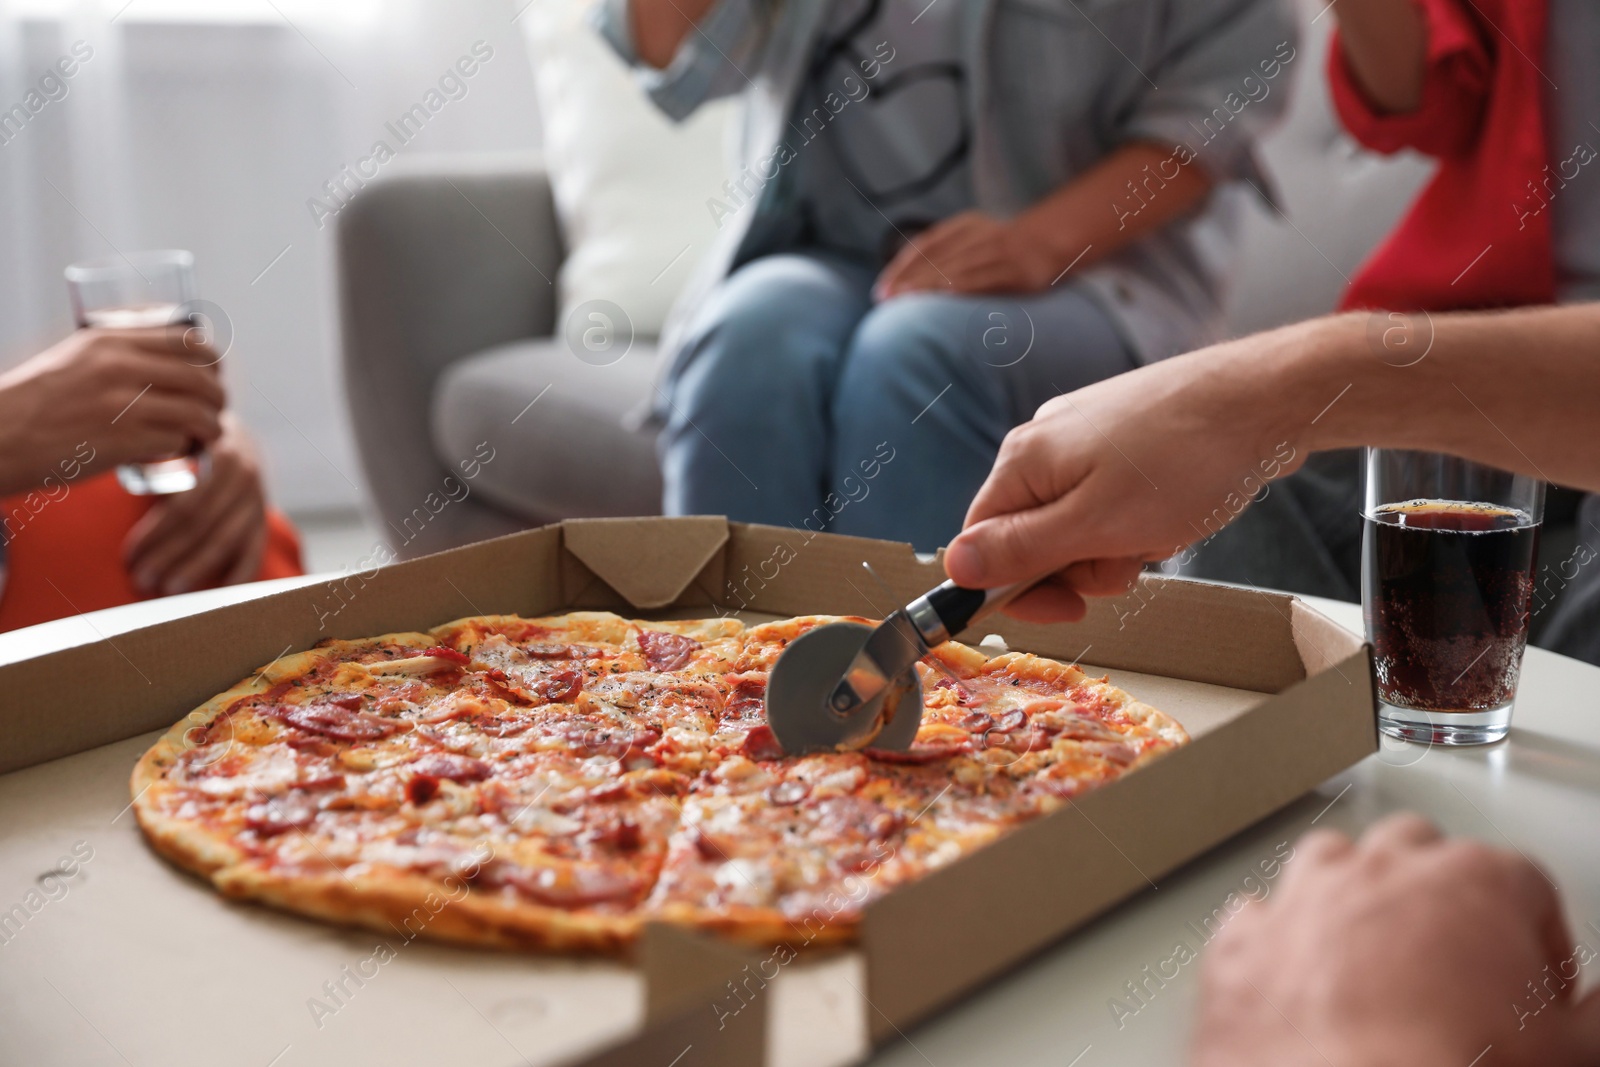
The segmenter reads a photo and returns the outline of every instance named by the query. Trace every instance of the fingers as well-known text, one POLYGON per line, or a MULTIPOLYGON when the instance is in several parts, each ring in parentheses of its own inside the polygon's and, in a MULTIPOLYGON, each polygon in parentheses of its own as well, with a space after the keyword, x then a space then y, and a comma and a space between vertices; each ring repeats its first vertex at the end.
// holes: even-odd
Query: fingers
POLYGON ((148 591, 158 590, 169 595, 220 582, 228 584, 251 580, 259 570, 267 542, 265 502, 253 445, 237 419, 226 411, 221 417, 223 436, 211 451, 211 469, 205 480, 192 491, 167 498, 138 524, 128 537, 126 557, 136 581, 148 591))
POLYGON ((113 436, 89 433, 86 442, 95 449, 94 460, 85 466, 89 471, 98 472, 121 463, 154 461, 160 458, 184 455, 192 447, 194 440, 188 433, 136 425, 128 427, 118 427, 124 431, 113 436))
MULTIPOLYGON (((1524 902, 1522 908, 1536 929, 1545 960, 1557 967, 1572 955, 1573 942, 1563 910, 1559 893, 1543 870, 1531 861, 1520 855, 1497 850, 1491 850, 1505 865, 1506 873, 1512 882, 1516 899, 1524 902)), ((1562 992, 1570 996, 1575 991, 1575 987, 1569 987, 1562 992)))
POLYGON ((269 538, 269 532, 263 515, 260 521, 255 523, 248 538, 238 556, 221 579, 220 585, 234 585, 254 580, 261 568, 269 538))
POLYGON ((1083 597, 1069 586, 1053 579, 1049 579, 1010 602, 1004 609, 1006 614, 1023 621, 1042 623, 1073 622, 1081 620, 1086 613, 1087 607, 1083 597))
POLYGON ((874 287, 875 299, 883 300, 900 293, 921 289, 936 288, 941 280, 932 268, 926 249, 928 241, 941 228, 941 224, 906 241, 882 273, 874 287))
POLYGON ((91 342, 114 343, 140 349, 150 353, 168 357, 175 355, 186 358, 191 357, 196 349, 193 340, 193 326, 186 322, 178 322, 156 327, 130 328, 90 328, 85 331, 91 342))
POLYGON ((1005 224, 980 211, 971 210, 959 214, 939 225, 931 228, 921 235, 924 248, 931 251, 960 253, 977 247, 997 248, 999 243, 997 239, 1005 224))
POLYGON ((1402 851, 1441 841, 1442 835, 1437 826, 1427 819, 1413 812, 1401 812, 1387 817, 1372 826, 1362 836, 1360 846, 1364 851, 1402 851))
POLYGON ((135 585, 145 592, 169 595, 190 590, 233 560, 244 531, 233 533, 230 542, 226 524, 235 513, 251 514, 254 495, 249 477, 236 465, 219 456, 208 479, 195 489, 165 498, 147 513, 129 534, 124 557, 135 585), (222 543, 222 559, 214 546, 222 543))
POLYGON ((1009 581, 1023 581, 1076 561, 1063 553, 1045 553, 1045 545, 1063 531, 1075 529, 1069 525, 1045 526, 1061 522, 1070 506, 1067 496, 1078 483, 1078 470, 1069 465, 1076 460, 1070 448, 1061 456, 1052 455, 1049 444, 1035 422, 1007 433, 994 466, 966 511, 966 528, 952 541, 944 559, 944 569, 960 584, 984 590, 1009 581), (1064 493, 1043 492, 1059 485, 1068 486, 1064 493))
POLYGON ((879 301, 908 293, 946 288, 944 281, 909 245, 906 251, 911 254, 890 278, 887 271, 885 277, 874 289, 874 298, 879 301))
POLYGON ((113 372, 120 380, 137 389, 149 386, 151 391, 190 398, 219 410, 226 404, 226 394, 218 374, 212 369, 187 363, 169 353, 160 354, 130 349, 113 357, 113 372))
POLYGON ((197 489, 170 497, 151 509, 130 533, 126 542, 125 556, 133 585, 147 595, 170 595, 188 590, 178 587, 177 574, 187 561, 192 561, 204 546, 222 517, 222 512, 187 508, 180 512, 178 506, 179 499, 201 491, 197 489))
POLYGON ((969 211, 935 225, 911 238, 894 258, 874 286, 874 295, 879 301, 906 292, 940 289, 980 291, 991 268, 989 262, 1000 260, 997 236, 1000 224, 979 212, 969 211), (985 272, 983 277, 974 277, 974 270, 985 272))
POLYGON ((946 268, 948 287, 956 292, 976 294, 1027 292, 1033 289, 1018 272, 1014 264, 1003 260, 990 260, 966 262, 958 261, 952 266, 946 268))
POLYGON ((1079 561, 1080 555, 1069 534, 1075 527, 1076 500, 1064 496, 1043 506, 989 518, 967 528, 951 544, 944 559, 947 572, 958 584, 976 588, 988 588, 1035 578, 1079 561))
POLYGON ((907 243, 892 259, 880 274, 873 287, 874 299, 883 300, 900 291, 912 266, 913 261, 918 260, 919 254, 912 244, 907 243))
POLYGON ((1116 596, 1127 592, 1137 581, 1143 570, 1143 562, 1137 559, 1093 559, 1072 564, 1063 573, 1066 584, 1083 596, 1116 596))
POLYGON ((1287 864, 1284 883, 1286 887, 1299 880, 1305 873, 1309 873, 1345 858, 1353 853, 1355 846, 1351 838, 1342 832, 1329 829, 1316 829, 1305 834, 1295 843, 1292 860, 1287 864))
POLYGON ((1345 833, 1330 829, 1317 829, 1308 832, 1301 837, 1294 847, 1295 856, 1312 864, 1325 863, 1348 855, 1354 848, 1354 841, 1345 833))
MULTIPOLYGON (((1126 592, 1136 581, 1143 568, 1140 560, 1086 560, 1070 566, 1061 572, 1047 577, 1006 605, 1005 613, 1020 620, 1040 623, 1075 622, 1083 618, 1087 610, 1085 598, 1089 596, 1111 596, 1126 592)), ((963 565, 958 563, 957 570, 951 570, 948 553, 945 561, 952 578, 963 565)))
POLYGON ((206 402, 190 397, 167 394, 152 389, 135 397, 112 421, 113 425, 124 422, 123 432, 144 432, 175 436, 182 442, 177 447, 147 455, 153 456, 185 451, 188 442, 193 441, 208 445, 222 434, 220 411, 206 402))
POLYGON ((963 525, 970 527, 986 519, 1039 507, 1067 495, 1082 482, 1090 470, 1089 453, 1075 433, 1076 425, 1063 427, 1058 420, 1047 419, 1042 414, 1006 433, 992 470, 970 504, 963 525))
POLYGON ((264 524, 258 511, 249 507, 240 507, 231 511, 211 530, 192 556, 180 561, 167 578, 165 588, 171 593, 184 592, 199 588, 237 568, 252 576, 259 567, 259 550, 252 563, 246 559, 253 549, 258 531, 264 532, 264 524))

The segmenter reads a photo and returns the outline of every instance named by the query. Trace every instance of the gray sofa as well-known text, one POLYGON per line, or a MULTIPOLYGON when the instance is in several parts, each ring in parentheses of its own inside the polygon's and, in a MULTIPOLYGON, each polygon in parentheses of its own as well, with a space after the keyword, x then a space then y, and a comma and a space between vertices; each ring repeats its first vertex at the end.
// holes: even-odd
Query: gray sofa
MULTIPOLYGON (((624 359, 605 367, 581 361, 558 336, 554 280, 564 251, 548 183, 535 157, 420 159, 373 184, 342 211, 337 220, 344 373, 357 441, 376 512, 405 558, 564 516, 650 514, 659 510, 659 481, 651 439, 623 426, 623 415, 649 396, 654 349, 641 338, 624 359), (451 499, 444 481, 479 449, 494 450, 461 500, 451 499)), ((1240 333, 1330 310, 1355 265, 1392 225, 1428 171, 1417 159, 1382 159, 1359 151, 1339 129, 1329 108, 1322 73, 1329 19, 1310 24, 1294 63, 1296 96, 1288 118, 1262 149, 1287 219, 1256 205, 1246 220, 1230 312, 1231 326, 1240 333)))
POLYGON ((653 372, 653 345, 643 340, 614 365, 595 366, 575 358, 553 334, 556 311, 554 280, 563 254, 548 181, 536 160, 526 157, 452 158, 388 177, 363 192, 338 217, 337 241, 344 379, 351 418, 374 510, 403 559, 570 516, 658 513, 661 487, 650 438, 622 427, 622 416, 648 394, 653 372))

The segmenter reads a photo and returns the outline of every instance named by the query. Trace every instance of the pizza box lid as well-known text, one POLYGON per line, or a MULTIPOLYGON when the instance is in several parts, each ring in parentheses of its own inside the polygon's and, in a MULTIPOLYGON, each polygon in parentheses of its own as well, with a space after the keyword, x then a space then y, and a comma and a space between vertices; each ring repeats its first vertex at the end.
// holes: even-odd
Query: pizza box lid
POLYGON ((371 956, 373 938, 217 899, 208 888, 152 857, 126 813, 126 774, 158 729, 267 662, 320 640, 425 628, 463 615, 599 609, 659 617, 738 614, 751 620, 817 612, 879 616, 943 579, 941 563, 898 544, 698 517, 570 521, 235 604, 0 667, 0 806, 13 813, 0 837, 0 953, 0 1046, 15 1043, 29 1062, 123 1062, 114 1040, 138 1062, 214 1063, 199 1035, 290 1065, 339 1062, 385 1048, 397 1064, 440 1051, 432 1027, 477 1028, 455 1048, 455 1062, 823 1064, 847 1062, 1012 966, 1377 749, 1375 702, 1368 649, 1294 597, 1147 576, 1127 597, 1095 602, 1083 623, 1048 628, 991 617, 967 641, 992 631, 1012 647, 1081 663, 1183 721, 1194 743, 866 906, 858 950, 825 956, 743 952, 679 930, 650 928, 634 965, 504 955, 423 944, 403 948, 400 977, 360 987, 343 978, 351 1018, 308 1022, 321 985, 371 956), (98 859, 76 865, 76 877, 34 882, 82 842, 98 859), (184 1004, 180 1029, 173 1015, 129 1005, 184 1004), (861 569, 869 561, 886 589, 861 569))

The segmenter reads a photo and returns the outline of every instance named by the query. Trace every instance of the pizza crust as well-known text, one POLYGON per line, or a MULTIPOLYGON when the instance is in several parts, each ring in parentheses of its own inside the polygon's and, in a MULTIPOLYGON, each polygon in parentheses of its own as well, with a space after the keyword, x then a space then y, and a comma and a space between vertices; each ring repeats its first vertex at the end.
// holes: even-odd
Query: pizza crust
POLYGON ((494 948, 561 953, 621 954, 635 941, 641 920, 635 915, 611 916, 547 907, 525 901, 508 901, 489 893, 471 892, 457 897, 437 880, 405 872, 385 871, 378 874, 297 874, 286 876, 251 863, 240 863, 215 872, 211 880, 226 896, 254 901, 340 925, 357 926, 380 932, 494 948))

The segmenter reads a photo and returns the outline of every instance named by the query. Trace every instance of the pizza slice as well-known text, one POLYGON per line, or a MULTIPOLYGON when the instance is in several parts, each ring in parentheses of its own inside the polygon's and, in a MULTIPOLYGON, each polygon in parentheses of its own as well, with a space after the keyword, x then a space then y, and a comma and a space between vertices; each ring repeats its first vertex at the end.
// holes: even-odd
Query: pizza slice
POLYGON ((633 910, 652 885, 688 779, 655 765, 631 767, 625 753, 573 752, 536 743, 524 704, 499 696, 490 675, 428 634, 400 634, 365 642, 337 642, 271 666, 255 679, 218 697, 153 748, 134 775, 140 822, 160 851, 209 878, 224 892, 331 919, 404 932, 423 924, 431 936, 520 947, 617 950, 635 935, 633 910))

